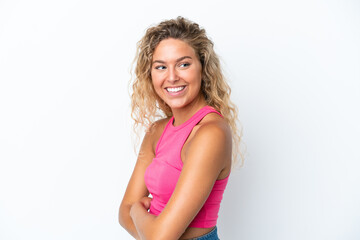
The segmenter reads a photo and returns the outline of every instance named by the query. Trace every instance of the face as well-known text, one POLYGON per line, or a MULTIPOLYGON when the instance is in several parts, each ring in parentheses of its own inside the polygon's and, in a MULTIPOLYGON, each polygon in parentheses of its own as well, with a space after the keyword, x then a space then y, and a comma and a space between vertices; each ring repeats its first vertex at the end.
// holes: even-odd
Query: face
POLYGON ((184 41, 170 38, 161 41, 155 49, 153 55, 151 72, 152 82, 155 90, 159 97, 166 102, 166 103, 171 109, 182 108, 193 102, 198 98, 202 97, 201 92, 201 78, 202 66, 193 48, 184 41))

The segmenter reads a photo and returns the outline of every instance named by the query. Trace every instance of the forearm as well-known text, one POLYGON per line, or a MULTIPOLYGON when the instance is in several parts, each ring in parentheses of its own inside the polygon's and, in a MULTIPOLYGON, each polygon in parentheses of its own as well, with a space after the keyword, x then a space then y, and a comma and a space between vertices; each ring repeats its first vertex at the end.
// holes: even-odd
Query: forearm
MULTIPOLYGON (((155 234, 159 234, 156 227, 157 226, 156 217, 148 212, 139 201, 131 207, 130 214, 132 221, 135 226, 136 230, 140 237, 140 239, 152 239, 155 234)), ((157 235, 155 239, 161 239, 159 235, 157 235)))
POLYGON ((140 237, 137 231, 134 223, 132 217, 131 219, 130 213, 131 205, 127 206, 121 206, 119 212, 119 222, 122 227, 131 235, 136 239, 140 239, 140 237))

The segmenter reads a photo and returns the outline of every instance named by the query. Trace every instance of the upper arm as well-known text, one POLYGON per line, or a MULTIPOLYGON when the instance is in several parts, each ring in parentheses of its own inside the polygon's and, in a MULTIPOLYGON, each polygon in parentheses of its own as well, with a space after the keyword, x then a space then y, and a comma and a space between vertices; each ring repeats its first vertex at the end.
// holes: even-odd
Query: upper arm
POLYGON ((216 180, 221 172, 226 166, 227 160, 231 159, 231 133, 228 127, 223 125, 210 123, 200 127, 195 134, 186 152, 186 160, 174 191, 167 205, 157 219, 159 228, 157 233, 162 235, 164 239, 178 239, 186 229, 203 205, 208 197, 216 180))
POLYGON ((143 197, 148 195, 148 191, 145 184, 144 179, 144 174, 147 167, 151 162, 154 155, 151 150, 151 137, 149 133, 147 133, 144 138, 140 148, 139 155, 133 171, 130 179, 127 186, 123 199, 121 203, 120 209, 126 205, 130 205, 137 201, 143 197))
POLYGON ((120 209, 125 206, 130 206, 135 202, 140 200, 143 196, 148 196, 149 193, 145 184, 144 177, 146 168, 152 161, 155 155, 155 151, 154 146, 158 139, 161 134, 164 123, 164 121, 160 119, 155 125, 153 130, 146 133, 142 142, 136 164, 135 166, 127 187, 122 201, 120 207, 120 209))

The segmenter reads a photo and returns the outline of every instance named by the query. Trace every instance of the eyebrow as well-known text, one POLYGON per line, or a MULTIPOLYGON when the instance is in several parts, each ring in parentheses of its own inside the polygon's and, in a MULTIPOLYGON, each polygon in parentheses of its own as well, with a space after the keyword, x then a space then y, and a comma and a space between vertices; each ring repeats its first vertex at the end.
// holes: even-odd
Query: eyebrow
MULTIPOLYGON (((175 61, 177 62, 181 61, 187 58, 192 59, 190 56, 184 56, 179 58, 175 61)), ((153 64, 156 63, 165 63, 165 61, 159 60, 155 60, 154 59, 153 64)))

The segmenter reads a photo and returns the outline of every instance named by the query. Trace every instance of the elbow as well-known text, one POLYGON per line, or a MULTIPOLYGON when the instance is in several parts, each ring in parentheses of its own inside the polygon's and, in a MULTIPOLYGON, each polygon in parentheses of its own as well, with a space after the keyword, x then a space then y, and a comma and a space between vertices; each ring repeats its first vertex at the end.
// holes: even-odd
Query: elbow
POLYGON ((122 210, 121 207, 120 207, 118 215, 118 222, 123 228, 124 226, 124 220, 122 216, 123 212, 122 214, 122 210))
POLYGON ((127 223, 130 216, 129 215, 130 208, 121 204, 119 210, 118 217, 118 221, 121 226, 126 229, 128 224, 127 223))
POLYGON ((125 222, 121 215, 121 213, 119 213, 118 219, 118 223, 119 223, 121 227, 125 228, 125 222))

